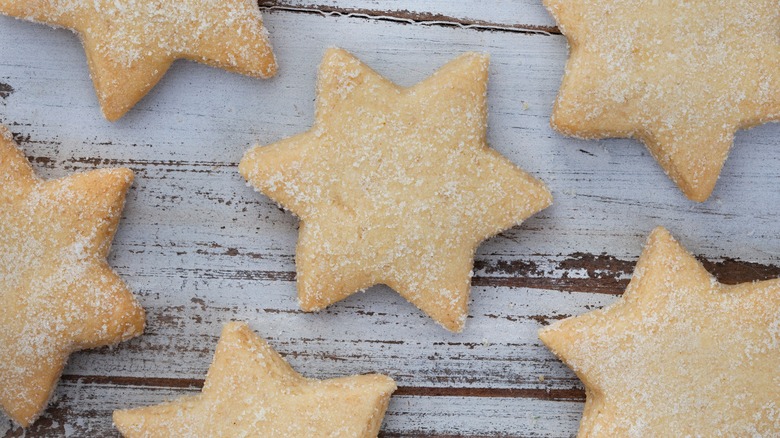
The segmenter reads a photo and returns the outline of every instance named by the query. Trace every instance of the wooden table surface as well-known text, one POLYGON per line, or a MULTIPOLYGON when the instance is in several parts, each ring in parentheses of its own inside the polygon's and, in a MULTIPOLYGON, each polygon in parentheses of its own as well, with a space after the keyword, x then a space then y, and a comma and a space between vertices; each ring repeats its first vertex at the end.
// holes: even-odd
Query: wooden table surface
MULTIPOLYGON (((567 55, 567 43, 538 0, 399 1, 385 0, 260 0, 280 65, 279 76, 263 82, 188 62, 178 62, 152 92, 125 117, 113 125, 100 116, 81 44, 70 32, 0 17, 0 121, 8 125, 39 173, 48 178, 105 166, 127 166, 137 173, 109 261, 135 292, 148 313, 146 334, 119 346, 73 354, 46 414, 26 432, 28 436, 114 436, 111 411, 160 402, 199 391, 223 323, 232 320, 246 320, 304 375, 319 378, 374 372, 390 374, 400 386, 387 413, 381 436, 522 436, 567 437, 575 435, 584 400, 582 384, 538 341, 536 330, 552 321, 612 303, 626 286, 647 234, 658 224, 669 228, 690 250, 710 261, 705 265, 724 283, 780 277, 780 180, 779 125, 765 125, 739 134, 712 198, 701 205, 686 200, 640 143, 631 140, 579 141, 559 136, 547 124, 567 55), (485 242, 477 252, 470 316, 463 334, 450 334, 387 287, 374 287, 316 314, 301 313, 296 302, 294 255, 297 220, 246 186, 235 166, 250 145, 269 143, 308 129, 312 122, 317 66, 327 46, 344 47, 395 82, 410 86, 465 50, 491 53, 489 140, 493 147, 550 186, 555 204, 521 225, 485 242)), ((15 437, 25 434, 0 413, 0 436, 15 437)))

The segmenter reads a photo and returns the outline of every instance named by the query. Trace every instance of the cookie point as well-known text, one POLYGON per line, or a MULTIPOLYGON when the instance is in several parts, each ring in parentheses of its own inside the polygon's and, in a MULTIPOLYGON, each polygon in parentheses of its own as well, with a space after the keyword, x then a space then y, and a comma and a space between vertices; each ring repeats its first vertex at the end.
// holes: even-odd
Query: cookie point
POLYGON ((225 334, 236 334, 242 332, 252 332, 249 326, 246 322, 240 321, 230 321, 224 325, 222 332, 224 337, 225 334))
POLYGON ((332 60, 330 58, 355 58, 352 54, 346 50, 342 48, 334 46, 329 46, 326 50, 323 56, 323 62, 332 60))
POLYGON ((486 64, 490 62, 491 56, 489 52, 483 52, 472 51, 464 53, 460 56, 461 58, 472 59, 478 62, 486 64))
POLYGON ((554 198, 552 193, 549 189, 547 185, 542 181, 537 179, 536 181, 538 184, 538 188, 540 192, 540 195, 542 207, 541 209, 545 209, 549 207, 553 204, 554 198))
POLYGON ((116 427, 123 436, 128 436, 131 432, 130 430, 135 422, 134 419, 135 415, 133 414, 132 410, 126 409, 124 410, 115 410, 112 414, 112 420, 114 427, 116 427))
POLYGON ((114 168, 113 171, 120 178, 125 180, 128 184, 129 186, 134 180, 134 173, 131 169, 127 168, 114 168))
POLYGON ((656 226, 651 232, 647 240, 649 245, 654 242, 659 241, 672 242, 676 242, 672 234, 667 229, 662 226, 656 226))
POLYGON ((87 173, 89 174, 93 172, 98 184, 110 189, 108 190, 115 190, 124 194, 132 184, 134 180, 134 174, 132 170, 125 168, 103 168, 87 173))
POLYGON ((305 312, 316 312, 321 310, 325 307, 318 304, 314 299, 306 298, 299 296, 298 301, 299 307, 305 312))
POLYGON ((136 302, 131 314, 127 319, 129 325, 121 337, 123 342, 143 334, 146 326, 146 313, 144 308, 136 302))
POLYGON ((681 187, 681 189, 685 195, 688 199, 695 202, 702 203, 708 200, 711 194, 714 189, 714 183, 705 186, 691 187, 685 188, 681 187))
POLYGON ((256 152, 257 146, 255 146, 246 151, 240 161, 238 167, 238 172, 246 179, 248 179, 252 169, 252 162, 254 158, 256 152))
POLYGON ((20 413, 13 413, 0 409, 0 413, 6 413, 10 417, 12 421, 20 426, 25 429, 32 425, 38 418, 42 412, 20 413))
POLYGON ((262 77, 262 78, 266 79, 274 77, 278 72, 279 68, 279 67, 277 62, 275 58, 267 67, 265 71, 263 72, 262 77))
POLYGON ((101 102, 101 111, 105 119, 111 122, 116 122, 126 114, 129 110, 129 108, 116 108, 108 102, 101 102))
POLYGON ((537 334, 538 338, 542 341, 542 343, 549 346, 548 342, 550 334, 550 326, 544 326, 546 327, 542 327, 537 330, 537 334))
POLYGON ((449 331, 455 333, 462 333, 465 326, 465 320, 467 315, 465 314, 461 316, 447 321, 436 321, 443 327, 449 331))

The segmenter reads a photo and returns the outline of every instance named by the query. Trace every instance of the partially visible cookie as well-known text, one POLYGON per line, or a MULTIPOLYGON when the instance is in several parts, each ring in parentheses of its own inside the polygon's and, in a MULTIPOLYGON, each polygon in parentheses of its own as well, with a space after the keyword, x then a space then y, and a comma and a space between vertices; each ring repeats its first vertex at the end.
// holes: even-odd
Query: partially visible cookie
POLYGON ((600 0, 544 0, 545 4, 569 40, 571 51, 564 78, 552 117, 552 126, 562 133, 582 138, 635 137, 644 142, 655 158, 688 198, 697 201, 705 201, 713 190, 737 130, 780 119, 780 9, 776 0, 670 0, 648 1, 600 0))
POLYGON ((46 406, 69 356, 74 351, 115 344, 141 334, 144 327, 144 312, 124 283, 111 269, 105 260, 122 213, 126 193, 134 178, 129 169, 103 169, 49 181, 39 180, 6 129, 0 128, 0 406, 15 421, 25 427, 31 424, 46 406))
POLYGON ((154 406, 114 412, 114 423, 125 437, 230 437, 247 436, 272 438, 305 437, 377 437, 391 395, 397 387, 391 378, 381 375, 361 375, 321 381, 302 377, 262 339, 253 333, 245 323, 234 322, 225 325, 201 394, 154 406))
POLYGON ((60 0, 0 0, 0 13, 19 18, 71 29, 81 37, 86 53, 95 89, 105 117, 112 121, 119 119, 153 88, 176 59, 187 59, 250 76, 266 78, 275 75, 277 67, 268 36, 256 1, 252 0, 60 0))
POLYGON ((450 331, 461 331, 465 323, 475 249, 482 241, 513 226, 550 205, 552 197, 546 187, 488 146, 486 141, 488 60, 486 55, 471 53, 462 55, 413 87, 403 88, 392 83, 342 49, 328 49, 319 70, 315 125, 308 131, 268 146, 251 148, 243 158, 238 169, 251 185, 302 218, 296 257, 299 303, 305 311, 316 311, 377 283, 387 284, 450 331))
POLYGON ((558 322, 540 331, 541 340, 578 375, 585 385, 587 398, 579 433, 580 437, 655 437, 688 436, 715 437, 780 436, 780 279, 729 286, 721 284, 662 227, 652 232, 626 292, 619 301, 603 309, 558 322))

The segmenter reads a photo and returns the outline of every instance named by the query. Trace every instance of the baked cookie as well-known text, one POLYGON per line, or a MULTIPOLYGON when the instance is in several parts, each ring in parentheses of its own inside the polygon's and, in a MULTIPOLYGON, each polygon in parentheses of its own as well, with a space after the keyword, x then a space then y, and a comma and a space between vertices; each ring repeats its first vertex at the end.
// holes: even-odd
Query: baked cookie
POLYGON ((541 340, 577 374, 586 386, 587 399, 579 433, 581 437, 752 436, 780 436, 780 287, 780 279, 729 286, 718 283, 695 258, 677 243, 665 229, 658 228, 652 232, 626 292, 619 301, 603 309, 558 322, 540 331, 541 340))
POLYGON ((376 437, 392 394, 397 387, 391 378, 381 375, 361 375, 321 381, 302 377, 263 340, 252 332, 245 323, 234 322, 225 325, 201 395, 184 397, 169 403, 136 409, 115 411, 113 417, 115 425, 125 437, 226 437, 249 436, 274 438, 301 437, 376 437))
POLYGON ((112 121, 119 119, 153 88, 176 59, 187 59, 250 76, 266 78, 275 75, 277 67, 267 33, 256 1, 252 0, 0 0, 0 13, 15 17, 70 29, 80 36, 85 49, 95 89, 105 117, 112 121))
POLYGON ((141 334, 144 327, 144 312, 124 283, 110 268, 105 260, 121 216, 126 193, 134 177, 129 169, 103 169, 49 181, 42 181, 34 175, 32 169, 6 129, 0 126, 0 310, 0 407, 22 426, 29 426, 46 406, 70 353, 75 351, 115 344, 141 334))
POLYGON ((569 41, 571 51, 564 78, 552 117, 552 126, 562 133, 580 138, 633 137, 643 141, 664 170, 690 199, 704 202, 712 192, 737 130, 780 119, 780 39, 776 30, 780 27, 780 9, 776 0, 670 0, 648 1, 600 0, 543 0, 569 41))
POLYGON ((302 310, 317 311, 358 291, 379 283, 387 284, 449 330, 461 331, 467 315, 467 306, 475 249, 483 240, 513 226, 551 204, 551 195, 542 183, 525 173, 486 144, 488 56, 474 53, 464 54, 412 88, 398 87, 343 50, 333 48, 326 52, 319 71, 315 124, 309 131, 271 145, 251 149, 243 158, 238 169, 251 185, 302 218, 296 258, 299 299, 302 310))

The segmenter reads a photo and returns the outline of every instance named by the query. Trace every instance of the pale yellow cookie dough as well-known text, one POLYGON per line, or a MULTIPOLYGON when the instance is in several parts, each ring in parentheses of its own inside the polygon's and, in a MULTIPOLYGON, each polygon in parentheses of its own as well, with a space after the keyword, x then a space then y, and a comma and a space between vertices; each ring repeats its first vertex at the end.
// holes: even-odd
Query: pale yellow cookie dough
POLYGON ((564 78, 552 117, 552 127, 565 134, 583 138, 632 137, 642 140, 664 170, 690 199, 703 202, 711 195, 737 130, 780 119, 780 7, 776 0, 669 0, 647 1, 605 0, 543 0, 569 41, 571 51, 564 78))
POLYGON ((397 387, 392 379, 382 375, 361 375, 321 381, 302 377, 263 340, 252 332, 245 323, 233 323, 225 325, 201 394, 154 406, 114 412, 114 424, 126 438, 157 437, 228 437, 305 438, 312 437, 335 438, 344 437, 367 438, 377 436, 390 398, 397 387))
POLYGON ((129 169, 107 169, 78 174, 57 180, 43 181, 35 176, 29 164, 5 128, 0 127, 0 407, 25 428, 43 411, 55 387, 69 355, 74 351, 115 344, 141 334, 144 326, 144 312, 124 283, 110 268, 105 260, 121 216, 126 193, 134 177, 129 169))
POLYGON ((577 374, 586 386, 587 399, 579 431, 579 437, 780 437, 780 279, 729 286, 721 284, 663 228, 657 228, 650 236, 627 290, 619 301, 603 309, 558 322, 540 331, 541 340, 577 374))
POLYGON ((490 148, 486 143, 488 56, 469 52, 446 65, 429 78, 410 88, 397 87, 342 49, 329 49, 320 65, 315 124, 309 131, 269 146, 255 147, 241 160, 239 171, 253 186, 302 218, 296 257, 299 300, 304 311, 319 310, 358 291, 379 283, 387 284, 449 330, 460 331, 466 319, 474 253, 481 241, 521 222, 551 204, 551 196, 545 186, 490 148))
POLYGON ((276 73, 277 66, 256 0, 0 0, 0 13, 19 18, 71 29, 81 37, 86 53, 95 89, 105 117, 112 121, 119 119, 153 88, 176 59, 187 59, 246 75, 265 78, 272 76, 276 73))

